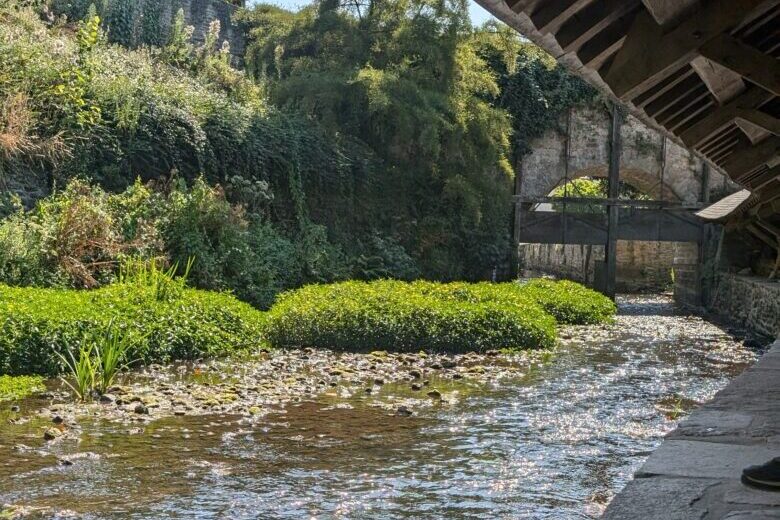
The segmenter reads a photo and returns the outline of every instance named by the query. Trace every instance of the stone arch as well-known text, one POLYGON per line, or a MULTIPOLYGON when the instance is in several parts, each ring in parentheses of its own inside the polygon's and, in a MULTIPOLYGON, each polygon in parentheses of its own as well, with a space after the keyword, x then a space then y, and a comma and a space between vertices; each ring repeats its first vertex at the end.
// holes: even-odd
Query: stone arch
MULTIPOLYGON (((530 153, 524 156, 518 166, 517 194, 527 197, 544 197, 567 179, 590 176, 595 177, 606 177, 609 147, 609 116, 604 110, 597 107, 577 107, 562 117, 559 125, 532 142, 530 153)), ((703 162, 692 153, 648 127, 632 116, 628 116, 621 127, 622 145, 620 157, 621 169, 621 180, 648 194, 653 199, 660 199, 662 190, 664 200, 689 203, 698 202, 702 193, 703 162)), ((729 180, 719 172, 711 170, 708 185, 710 193, 715 194, 725 186, 729 180)))
MULTIPOLYGON (((620 168, 620 181, 629 184, 634 188, 649 196, 652 200, 663 200, 675 202, 683 200, 675 191, 674 187, 667 182, 663 182, 657 175, 653 175, 643 169, 629 166, 620 168)), ((552 192, 556 187, 563 185, 567 181, 585 177, 596 178, 608 178, 608 165, 597 165, 583 168, 559 179, 558 183, 549 190, 548 193, 552 192)))

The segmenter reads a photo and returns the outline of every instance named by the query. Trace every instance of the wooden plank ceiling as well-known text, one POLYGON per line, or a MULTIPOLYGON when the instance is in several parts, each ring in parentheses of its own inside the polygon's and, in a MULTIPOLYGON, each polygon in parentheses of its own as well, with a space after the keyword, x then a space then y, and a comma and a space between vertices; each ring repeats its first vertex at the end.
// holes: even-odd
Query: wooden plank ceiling
POLYGON ((753 192, 759 202, 751 211, 759 220, 780 220, 780 63, 780 0, 477 0, 483 7, 542 47, 575 72, 621 101, 637 116, 693 149, 740 184, 753 192))

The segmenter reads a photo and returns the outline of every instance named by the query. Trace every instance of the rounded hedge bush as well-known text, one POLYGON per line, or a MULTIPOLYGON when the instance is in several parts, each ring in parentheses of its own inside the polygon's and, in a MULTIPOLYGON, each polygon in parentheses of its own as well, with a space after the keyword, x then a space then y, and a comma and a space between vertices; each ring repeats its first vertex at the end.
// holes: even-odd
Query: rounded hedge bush
POLYGON ((616 313, 615 303, 604 295, 575 282, 565 280, 561 281, 555 281, 547 279, 534 279, 520 286, 521 292, 532 298, 560 323, 565 324, 595 324, 609 321, 616 313))
POLYGON ((184 288, 173 298, 161 300, 154 294, 153 289, 135 284, 114 284, 100 289, 88 291, 30 288, 16 288, 0 285, 0 374, 58 374, 62 367, 57 353, 77 349, 85 334, 101 327, 107 327, 110 321, 131 336, 135 347, 130 359, 138 358, 147 362, 162 362, 225 354, 260 346, 264 314, 228 294, 184 288))
POLYGON ((483 284, 415 282, 411 283, 384 280, 372 282, 353 281, 327 285, 312 285, 280 295, 267 317, 266 337, 274 347, 320 347, 347 350, 385 349, 397 351, 415 351, 421 349, 444 350, 458 352, 508 348, 551 348, 555 341, 555 320, 531 298, 521 293, 516 284, 483 284))

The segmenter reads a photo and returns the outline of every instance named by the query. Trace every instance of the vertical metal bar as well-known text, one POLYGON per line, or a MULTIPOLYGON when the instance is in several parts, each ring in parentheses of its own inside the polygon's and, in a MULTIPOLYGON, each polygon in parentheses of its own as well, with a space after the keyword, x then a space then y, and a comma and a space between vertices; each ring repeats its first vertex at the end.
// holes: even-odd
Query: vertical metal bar
POLYGON ((609 136, 608 192, 609 201, 607 206, 608 214, 607 243, 605 247, 606 275, 606 295, 614 299, 616 291, 617 247, 618 227, 618 215, 619 207, 616 202, 619 196, 619 176, 621 145, 621 134, 622 116, 617 105, 613 105, 609 136))
MULTIPOLYGON (((711 227, 708 225, 701 226, 701 238, 698 247, 698 256, 696 264, 696 288, 695 305, 699 306, 703 306, 706 300, 705 295, 708 289, 708 285, 709 267, 706 262, 708 248, 712 239, 711 227)), ((703 160, 702 167, 701 189, 700 200, 705 205, 709 203, 709 193, 710 171, 709 164, 703 160)))
POLYGON ((515 173, 514 196, 513 236, 515 247, 519 247, 522 217, 521 212, 521 203, 518 197, 522 194, 522 160, 518 159, 515 173))
POLYGON ((702 160, 702 169, 701 192, 700 201, 705 204, 709 204, 709 195, 710 173, 710 168, 708 163, 702 160))

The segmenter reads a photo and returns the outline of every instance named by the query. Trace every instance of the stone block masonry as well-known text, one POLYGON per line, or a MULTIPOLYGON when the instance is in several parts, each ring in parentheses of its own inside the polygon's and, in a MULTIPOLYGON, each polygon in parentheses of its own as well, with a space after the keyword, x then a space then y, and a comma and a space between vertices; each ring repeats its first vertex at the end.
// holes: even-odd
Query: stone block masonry
MULTIPOLYGON (((676 251, 687 244, 669 242, 619 241, 617 249, 617 291, 627 293, 664 291, 673 283, 672 270, 676 251)), ((594 280, 596 263, 604 260, 604 247, 596 245, 530 244, 520 244, 518 251, 522 269, 539 272, 588 284, 592 284, 594 280)))
POLYGON ((708 293, 708 299, 705 303, 709 311, 728 321, 751 330, 773 338, 780 338, 780 282, 753 276, 719 272, 716 276, 712 288, 708 293))

